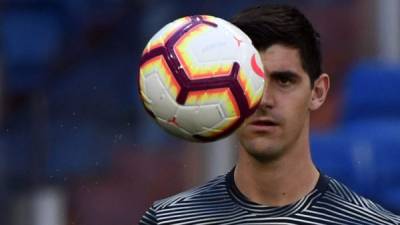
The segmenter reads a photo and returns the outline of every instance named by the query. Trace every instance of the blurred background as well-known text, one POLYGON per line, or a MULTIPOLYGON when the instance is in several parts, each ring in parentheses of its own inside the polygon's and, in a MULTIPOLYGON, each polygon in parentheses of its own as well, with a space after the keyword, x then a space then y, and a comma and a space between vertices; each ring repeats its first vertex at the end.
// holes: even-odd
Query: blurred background
POLYGON ((332 87, 328 100, 322 109, 312 115, 312 150, 315 162, 321 170, 396 213, 400 213, 400 2, 396 0, 379 1, 373 0, 224 1, 220 0, 199 1, 119 0, 1 0, 0 5, 0 225, 11 225, 124 225, 137 224, 140 217, 153 201, 202 183, 214 176, 225 173, 233 166, 238 146, 234 137, 207 144, 194 144, 179 140, 165 133, 147 115, 138 98, 136 81, 140 56, 143 48, 152 35, 168 22, 183 16, 197 14, 208 14, 228 19, 247 6, 268 2, 293 4, 304 11, 321 34, 324 59, 324 70, 332 76, 332 87))

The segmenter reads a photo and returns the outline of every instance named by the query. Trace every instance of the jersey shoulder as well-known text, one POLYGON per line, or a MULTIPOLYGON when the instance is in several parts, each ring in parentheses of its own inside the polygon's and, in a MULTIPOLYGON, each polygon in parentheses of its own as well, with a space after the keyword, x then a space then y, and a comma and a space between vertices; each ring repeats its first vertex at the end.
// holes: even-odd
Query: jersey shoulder
POLYGON ((381 220, 390 221, 390 224, 400 224, 400 216, 393 213, 387 210, 375 202, 371 200, 360 195, 348 187, 344 184, 330 177, 329 188, 325 193, 323 198, 331 203, 335 205, 339 208, 344 212, 355 213, 361 216, 363 215, 370 218, 374 218, 377 220, 381 220))
POLYGON ((154 211, 163 211, 164 209, 168 209, 175 208, 177 211, 181 208, 187 208, 191 206, 212 204, 214 202, 221 202, 220 200, 228 196, 228 192, 226 186, 225 175, 221 175, 213 179, 202 185, 163 199, 154 202, 153 207, 154 211))
POLYGON ((212 217, 215 213, 230 214, 230 210, 233 205, 227 187, 226 176, 222 175, 210 181, 205 184, 167 198, 154 202, 150 209, 146 211, 139 224, 144 225, 169 224, 186 224, 188 223, 193 224, 193 219, 208 218, 212 217))

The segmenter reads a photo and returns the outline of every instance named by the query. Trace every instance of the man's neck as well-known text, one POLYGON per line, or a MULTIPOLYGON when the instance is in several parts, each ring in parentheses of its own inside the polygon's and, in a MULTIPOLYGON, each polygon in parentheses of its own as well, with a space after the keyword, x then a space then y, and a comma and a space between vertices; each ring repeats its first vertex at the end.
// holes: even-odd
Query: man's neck
POLYGON ((244 149, 239 149, 239 160, 236 166, 234 177, 235 183, 238 188, 249 200, 259 204, 270 206, 284 206, 296 202, 313 190, 319 178, 319 173, 312 162, 309 150, 308 148, 305 154, 304 149, 300 151, 299 149, 274 160, 267 162, 259 162, 247 153, 244 149))

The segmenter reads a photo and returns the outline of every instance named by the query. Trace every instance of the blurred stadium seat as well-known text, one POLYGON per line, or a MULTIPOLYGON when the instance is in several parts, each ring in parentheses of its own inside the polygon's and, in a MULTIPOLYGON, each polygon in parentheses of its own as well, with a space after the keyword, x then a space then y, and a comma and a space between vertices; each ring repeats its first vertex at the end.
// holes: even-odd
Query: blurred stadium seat
POLYGON ((353 68, 348 75, 345 83, 344 98, 343 123, 348 123, 357 120, 383 118, 387 119, 392 118, 400 119, 400 91, 399 87, 400 81, 400 64, 390 64, 373 60, 360 63, 353 68))
POLYGON ((320 135, 314 134, 311 138, 311 145, 313 158, 318 168, 324 173, 340 181, 363 194, 371 197, 374 193, 371 189, 375 183, 376 177, 374 167, 373 153, 368 142, 363 142, 363 140, 353 139, 352 137, 340 132, 330 133, 320 135))
POLYGON ((36 177, 38 168, 36 167, 32 167, 37 159, 38 151, 32 151, 33 141, 32 130, 30 126, 30 120, 25 116, 28 112, 15 112, 16 116, 13 120, 7 121, 7 128, 2 133, 0 137, 0 142, 2 142, 2 150, 6 160, 5 160, 3 165, 5 168, 5 177, 6 185, 14 189, 26 188, 32 181, 36 177))
POLYGON ((400 167, 399 161, 400 157, 400 65, 389 64, 377 61, 368 61, 357 64, 350 72, 345 86, 343 116, 337 128, 324 134, 313 134, 311 140, 313 151, 314 159, 323 171, 332 175, 362 194, 375 200, 387 208, 399 213, 400 209, 400 167))
POLYGON ((0 23, 2 27, 0 34, 1 45, 3 46, 5 65, 5 79, 7 90, 13 93, 28 92, 35 88, 40 87, 46 80, 49 75, 48 67, 59 51, 63 42, 63 27, 59 15, 54 10, 22 8, 13 9, 12 7, 2 11, 0 23))
POLYGON ((397 204, 400 199, 400 164, 398 161, 400 158, 400 140, 397 134, 390 133, 390 127, 387 132, 385 127, 378 128, 374 126, 367 134, 366 129, 359 125, 360 133, 354 126, 351 130, 341 129, 334 132, 321 135, 312 135, 311 142, 314 160, 319 169, 326 174, 335 178, 349 186, 356 191, 369 198, 373 199, 387 208, 400 213, 400 206, 397 204), (372 132, 373 128, 377 128, 380 134, 372 132))
MULTIPOLYGON (((374 171, 376 177, 373 186, 380 190, 370 190, 377 193, 384 203, 389 199, 381 197, 385 195, 386 191, 390 191, 400 189, 400 163, 397 162, 400 157, 400 91, 399 87, 400 81, 400 64, 391 64, 377 61, 368 61, 358 64, 350 72, 348 76, 348 81, 345 85, 345 94, 342 126, 340 129, 343 134, 351 138, 353 142, 357 140, 368 144, 373 154, 373 167, 366 171, 374 171)), ((397 211, 400 211, 400 205, 397 204, 397 211)))
POLYGON ((97 129, 90 120, 80 121, 72 121, 67 118, 51 124, 49 131, 48 153, 45 162, 47 162, 45 174, 48 177, 49 181, 56 182, 64 181, 72 176, 79 176, 80 174, 93 175, 106 167, 110 157, 111 152, 109 151, 112 141, 112 139, 107 142, 107 138, 101 135, 101 129, 97 129))

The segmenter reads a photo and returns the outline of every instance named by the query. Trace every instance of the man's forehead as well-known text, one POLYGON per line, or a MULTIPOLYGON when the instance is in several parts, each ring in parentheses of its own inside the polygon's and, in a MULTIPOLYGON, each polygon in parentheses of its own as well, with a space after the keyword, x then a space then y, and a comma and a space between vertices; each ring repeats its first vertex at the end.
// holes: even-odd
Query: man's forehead
POLYGON ((304 71, 298 50, 294 48, 289 48, 285 46, 281 45, 274 45, 262 51, 260 51, 260 55, 262 60, 265 72, 269 73, 277 71, 278 72, 290 71, 296 73, 303 73, 304 71))

